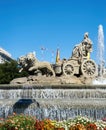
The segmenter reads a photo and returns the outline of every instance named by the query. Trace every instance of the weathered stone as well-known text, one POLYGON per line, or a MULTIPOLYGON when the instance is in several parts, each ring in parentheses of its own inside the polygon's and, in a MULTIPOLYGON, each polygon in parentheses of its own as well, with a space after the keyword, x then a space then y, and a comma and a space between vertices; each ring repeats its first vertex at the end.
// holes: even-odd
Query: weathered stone
POLYGON ((85 33, 84 36, 84 38, 82 42, 74 47, 71 58, 67 59, 60 60, 55 63, 56 64, 51 64, 48 62, 42 61, 44 62, 39 61, 36 57, 34 53, 29 53, 24 56, 22 56, 18 59, 18 63, 21 67, 20 72, 23 70, 25 70, 32 73, 33 74, 28 77, 16 79, 15 78, 12 82, 11 80, 11 84, 33 84, 57 85, 64 84, 90 84, 91 81, 92 83, 92 78, 96 77, 98 75, 97 70, 98 70, 97 67, 96 62, 91 59, 90 58, 90 53, 92 50, 92 41, 89 39, 88 34, 89 33, 85 33))
POLYGON ((9 83, 11 84, 23 84, 27 83, 27 78, 25 77, 21 77, 23 78, 18 78, 14 79, 9 83))
POLYGON ((62 77, 61 80, 61 84, 82 84, 80 79, 74 76, 70 77, 62 77))

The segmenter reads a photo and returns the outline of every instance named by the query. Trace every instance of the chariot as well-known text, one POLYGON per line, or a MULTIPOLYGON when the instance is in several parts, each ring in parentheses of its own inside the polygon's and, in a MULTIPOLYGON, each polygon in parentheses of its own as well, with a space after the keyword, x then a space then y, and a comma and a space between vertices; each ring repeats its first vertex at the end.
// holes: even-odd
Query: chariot
POLYGON ((64 61, 64 58, 61 62, 60 60, 56 62, 56 65, 55 63, 54 68, 56 75, 60 75, 62 74, 66 76, 71 76, 75 75, 78 76, 82 75, 86 77, 92 77, 90 78, 97 76, 98 69, 96 64, 94 60, 90 59, 90 54, 92 50, 92 43, 90 39, 88 37, 88 33, 85 33, 84 36, 84 40, 79 44, 75 46, 72 52, 72 54, 71 59, 70 57, 67 61, 66 58, 64 61))
POLYGON ((83 75, 85 77, 89 77, 93 78, 93 77, 97 76, 97 66, 95 62, 91 59, 85 59, 81 62, 80 62, 76 59, 71 58, 71 59, 66 60, 61 63, 57 64, 54 65, 54 70, 57 76, 58 75, 72 76, 74 75, 78 76, 83 75))

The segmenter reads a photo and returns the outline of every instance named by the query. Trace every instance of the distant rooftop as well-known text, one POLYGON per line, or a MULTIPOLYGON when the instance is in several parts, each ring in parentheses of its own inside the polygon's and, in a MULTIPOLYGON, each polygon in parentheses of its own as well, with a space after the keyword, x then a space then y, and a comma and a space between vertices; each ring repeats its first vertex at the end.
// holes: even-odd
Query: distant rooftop
POLYGON ((7 52, 7 51, 0 47, 0 63, 5 63, 3 62, 8 61, 9 62, 12 58, 11 59, 11 54, 7 52))
POLYGON ((11 57, 11 54, 7 52, 7 51, 0 47, 0 52, 10 57, 11 57))

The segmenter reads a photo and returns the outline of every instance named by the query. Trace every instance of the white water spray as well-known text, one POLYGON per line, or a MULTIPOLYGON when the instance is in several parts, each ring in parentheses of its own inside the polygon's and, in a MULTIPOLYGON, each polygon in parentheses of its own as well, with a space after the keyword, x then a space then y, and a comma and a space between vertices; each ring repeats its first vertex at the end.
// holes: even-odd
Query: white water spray
POLYGON ((98 30, 98 57, 99 71, 99 76, 102 80, 103 76, 104 64, 105 64, 104 55, 104 37, 103 26, 101 25, 99 25, 98 30))
POLYGON ((99 77, 93 81, 93 84, 99 84, 97 85, 102 84, 106 84, 106 79, 103 78, 103 77, 105 70, 104 72, 105 68, 105 64, 104 53, 105 48, 104 43, 104 34, 103 27, 104 26, 100 25, 98 27, 98 49, 97 53, 98 65, 99 66, 98 69, 98 73, 99 77))

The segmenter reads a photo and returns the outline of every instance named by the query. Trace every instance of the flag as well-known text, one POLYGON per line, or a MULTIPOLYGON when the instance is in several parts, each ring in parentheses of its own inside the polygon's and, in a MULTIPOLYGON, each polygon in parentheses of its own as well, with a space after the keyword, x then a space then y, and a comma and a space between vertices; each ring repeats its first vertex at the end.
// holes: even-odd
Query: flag
POLYGON ((87 54, 87 58, 89 61, 90 57, 90 52, 88 52, 87 54))
POLYGON ((56 58, 56 62, 57 64, 60 60, 60 53, 58 48, 57 51, 56 58))

